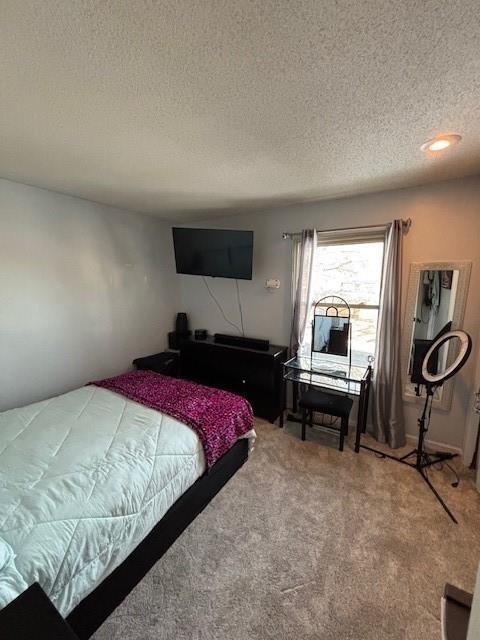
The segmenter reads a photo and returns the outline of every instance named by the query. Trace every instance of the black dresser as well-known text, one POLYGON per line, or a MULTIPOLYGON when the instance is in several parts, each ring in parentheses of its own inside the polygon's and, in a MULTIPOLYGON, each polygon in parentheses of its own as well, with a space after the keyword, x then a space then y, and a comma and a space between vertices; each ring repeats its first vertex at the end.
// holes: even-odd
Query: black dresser
POLYGON ((272 422, 279 416, 281 409, 282 372, 282 364, 287 358, 287 347, 283 346, 270 345, 269 349, 264 351, 237 346, 233 346, 216 343, 212 337, 205 340, 190 340, 181 345, 180 354, 180 371, 181 377, 233 392, 243 396, 250 402, 256 415, 272 422))

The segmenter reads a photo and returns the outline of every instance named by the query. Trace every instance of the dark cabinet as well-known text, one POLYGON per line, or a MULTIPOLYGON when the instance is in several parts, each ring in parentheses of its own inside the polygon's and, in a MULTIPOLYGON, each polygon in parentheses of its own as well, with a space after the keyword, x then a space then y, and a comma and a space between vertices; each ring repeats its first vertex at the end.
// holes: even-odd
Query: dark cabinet
POLYGON ((62 617, 37 582, 27 589, 0 611, 0 639, 5 640, 79 640, 76 634, 62 617))
POLYGON ((281 408, 282 364, 287 358, 287 347, 272 345, 265 351, 215 343, 212 338, 200 341, 191 340, 182 344, 180 352, 180 373, 181 377, 237 393, 249 400, 256 415, 267 419, 272 422, 279 416, 281 408))
POLYGON ((179 357, 177 353, 167 351, 148 356, 135 359, 132 363, 137 369, 144 370, 151 370, 155 372, 174 377, 177 377, 179 372, 179 357))

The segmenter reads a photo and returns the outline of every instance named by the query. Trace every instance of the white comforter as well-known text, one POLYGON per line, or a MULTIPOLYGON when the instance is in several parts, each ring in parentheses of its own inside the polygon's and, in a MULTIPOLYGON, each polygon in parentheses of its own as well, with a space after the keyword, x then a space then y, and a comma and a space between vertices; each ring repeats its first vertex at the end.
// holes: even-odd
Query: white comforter
POLYGON ((15 589, 19 592, 37 580, 62 614, 66 615, 116 567, 125 559, 179 497, 201 476, 205 469, 204 453, 197 435, 187 426, 171 418, 104 389, 88 386, 49 400, 0 414, 0 552, 3 548, 3 569, 0 555, 0 607, 11 599, 15 589))

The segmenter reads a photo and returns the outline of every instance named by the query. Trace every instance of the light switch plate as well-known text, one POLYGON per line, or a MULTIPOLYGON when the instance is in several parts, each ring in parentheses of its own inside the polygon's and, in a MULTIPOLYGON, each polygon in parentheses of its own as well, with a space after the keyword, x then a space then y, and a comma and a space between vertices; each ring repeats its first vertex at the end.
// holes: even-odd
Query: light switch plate
POLYGON ((280 287, 280 280, 278 279, 267 279, 265 285, 267 289, 279 289, 280 287))

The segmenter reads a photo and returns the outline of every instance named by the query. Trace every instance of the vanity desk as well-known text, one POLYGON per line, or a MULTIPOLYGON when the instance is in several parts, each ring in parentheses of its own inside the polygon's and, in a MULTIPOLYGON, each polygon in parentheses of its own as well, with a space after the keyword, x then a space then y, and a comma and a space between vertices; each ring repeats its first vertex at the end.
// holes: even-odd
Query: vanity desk
MULTIPOLYGON (((287 385, 291 382, 293 389, 293 413, 287 416, 288 421, 301 422, 300 418, 296 416, 298 391, 299 386, 315 387, 332 392, 358 399, 358 407, 355 444, 355 452, 359 453, 361 436, 365 431, 368 412, 368 404, 373 371, 371 365, 365 366, 360 366, 325 358, 318 354, 311 356, 295 356, 283 364, 282 409, 280 415, 280 428, 284 427, 284 415, 287 408, 287 385)), ((337 430, 324 425, 318 425, 328 432, 337 433, 337 430)))

